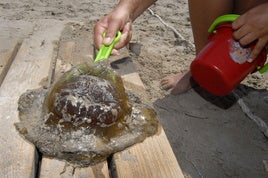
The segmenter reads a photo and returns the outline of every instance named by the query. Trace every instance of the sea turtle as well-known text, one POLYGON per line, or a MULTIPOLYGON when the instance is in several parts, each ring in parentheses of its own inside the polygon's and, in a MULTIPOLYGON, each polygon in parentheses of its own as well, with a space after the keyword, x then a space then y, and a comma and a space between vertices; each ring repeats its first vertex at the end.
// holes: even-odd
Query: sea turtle
POLYGON ((18 106, 20 121, 21 122, 14 124, 21 135, 36 146, 43 155, 66 160, 74 165, 83 166, 93 165, 102 161, 112 154, 144 140, 147 136, 151 136, 157 132, 158 122, 155 111, 149 106, 139 101, 133 94, 129 94, 125 91, 121 77, 110 68, 99 65, 91 65, 87 62, 74 67, 63 75, 53 86, 47 89, 43 88, 28 91, 22 94, 18 102, 18 106))

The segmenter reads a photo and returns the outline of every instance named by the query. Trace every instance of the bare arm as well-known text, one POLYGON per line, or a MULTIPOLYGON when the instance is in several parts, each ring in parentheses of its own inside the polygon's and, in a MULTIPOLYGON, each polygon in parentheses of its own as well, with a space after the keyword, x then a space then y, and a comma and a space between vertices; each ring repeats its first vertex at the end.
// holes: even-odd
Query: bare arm
POLYGON ((140 15, 149 7, 155 2, 158 0, 136 0, 130 1, 132 0, 121 0, 119 4, 119 7, 121 2, 123 3, 121 4, 130 4, 130 10, 132 10, 132 17, 131 17, 133 21, 140 15))
POLYGON ((146 10, 149 6, 153 4, 157 0, 120 0, 120 1, 113 11, 101 19, 99 21, 95 26, 94 33, 94 37, 95 43, 98 49, 100 47, 102 43, 109 45, 112 41, 114 38, 116 34, 116 32, 120 30, 122 32, 122 36, 120 41, 116 46, 115 48, 117 49, 121 48, 127 44, 130 40, 132 35, 131 27, 134 20, 146 10), (106 31, 106 36, 104 40, 102 36, 102 35, 104 31, 106 31))

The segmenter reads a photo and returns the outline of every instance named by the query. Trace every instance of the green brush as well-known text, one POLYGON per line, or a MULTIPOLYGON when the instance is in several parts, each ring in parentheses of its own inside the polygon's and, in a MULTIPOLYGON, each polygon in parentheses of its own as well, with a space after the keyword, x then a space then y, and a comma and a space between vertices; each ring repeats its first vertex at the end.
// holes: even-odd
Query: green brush
MULTIPOLYGON (((115 38, 111 44, 107 46, 103 44, 102 44, 100 49, 94 61, 94 63, 96 63, 101 60, 107 59, 109 58, 112 51, 114 47, 119 41, 121 37, 121 33, 122 32, 118 31, 116 36, 115 38)), ((105 37, 106 32, 105 34, 104 32, 103 37, 105 37)))

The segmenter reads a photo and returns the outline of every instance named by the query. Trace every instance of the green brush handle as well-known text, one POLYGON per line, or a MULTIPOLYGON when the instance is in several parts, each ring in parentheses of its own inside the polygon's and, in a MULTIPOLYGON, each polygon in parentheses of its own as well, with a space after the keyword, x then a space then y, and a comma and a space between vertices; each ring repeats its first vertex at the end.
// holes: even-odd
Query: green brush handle
MULTIPOLYGON (((107 46, 103 44, 102 44, 100 49, 98 53, 94 62, 97 62, 104 59, 108 59, 109 58, 112 51, 114 47, 119 41, 121 37, 121 33, 122 32, 118 31, 116 36, 112 43, 111 44, 107 46)), ((105 38, 105 33, 103 35, 105 38)))

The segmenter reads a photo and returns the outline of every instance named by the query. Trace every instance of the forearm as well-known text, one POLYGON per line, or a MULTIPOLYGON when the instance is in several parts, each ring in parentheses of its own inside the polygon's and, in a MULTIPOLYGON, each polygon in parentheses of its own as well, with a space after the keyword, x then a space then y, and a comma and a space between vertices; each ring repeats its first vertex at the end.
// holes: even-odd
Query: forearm
POLYGON ((120 0, 120 1, 116 8, 125 9, 130 15, 131 20, 133 21, 140 15, 149 7, 155 2, 158 0, 120 0))
POLYGON ((110 45, 113 39, 115 38, 117 31, 121 31, 122 35, 120 40, 115 47, 115 49, 119 49, 128 44, 130 40, 132 35, 131 28, 132 22, 140 15, 151 5, 158 0, 120 0, 115 9, 110 13, 101 19, 99 21, 96 25, 94 29, 94 40, 97 47, 98 48, 100 48, 101 44, 110 45), (106 36, 103 40, 103 33, 106 32, 106 36))

